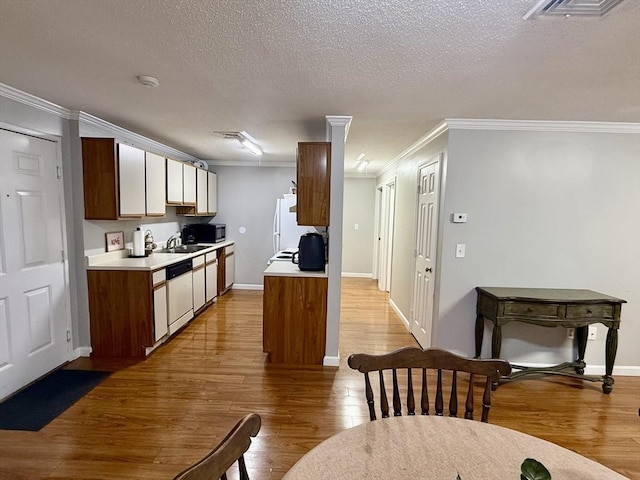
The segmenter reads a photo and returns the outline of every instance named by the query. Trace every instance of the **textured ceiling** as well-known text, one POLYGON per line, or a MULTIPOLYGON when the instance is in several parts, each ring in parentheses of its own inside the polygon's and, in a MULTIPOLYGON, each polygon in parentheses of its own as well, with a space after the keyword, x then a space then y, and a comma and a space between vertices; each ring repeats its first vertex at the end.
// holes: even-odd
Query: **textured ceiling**
POLYGON ((245 130, 264 148, 261 164, 293 163, 297 141, 324 140, 325 115, 352 115, 353 120, 347 144, 346 170, 351 170, 362 152, 370 162, 369 173, 377 171, 444 118, 471 118, 640 122, 640 0, 627 0, 602 18, 521 18, 537 1, 531 0, 0 0, 0 82, 73 110, 81 110, 207 160, 258 163, 238 142, 217 137, 214 131, 245 130), (155 89, 143 88, 135 79, 142 74, 158 77, 162 85, 155 89))

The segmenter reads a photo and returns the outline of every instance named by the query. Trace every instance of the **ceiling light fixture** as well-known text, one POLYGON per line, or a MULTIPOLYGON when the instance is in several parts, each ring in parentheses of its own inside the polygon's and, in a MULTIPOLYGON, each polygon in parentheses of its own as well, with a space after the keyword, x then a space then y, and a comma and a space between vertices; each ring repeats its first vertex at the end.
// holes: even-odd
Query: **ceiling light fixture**
POLYGON ((252 154, 257 156, 261 156, 263 152, 262 150, 255 140, 245 131, 240 131, 238 137, 239 142, 252 154))
POLYGON ((361 160, 356 167, 358 171, 364 172, 366 173, 369 162, 368 160, 361 160))
POLYGON ((607 13, 614 7, 625 0, 539 0, 523 17, 524 20, 541 16, 552 16, 568 18, 572 16, 601 17, 607 13))
POLYGON ((158 87, 160 83, 158 79, 154 77, 145 75, 139 75, 141 76, 137 76, 138 82, 145 87, 149 88, 153 88, 158 87))

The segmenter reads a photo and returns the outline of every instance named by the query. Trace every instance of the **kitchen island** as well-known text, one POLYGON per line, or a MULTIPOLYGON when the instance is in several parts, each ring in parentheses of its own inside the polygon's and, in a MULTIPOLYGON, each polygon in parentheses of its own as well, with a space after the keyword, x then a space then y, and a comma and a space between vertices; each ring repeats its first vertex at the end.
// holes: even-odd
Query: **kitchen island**
POLYGON ((322 365, 325 354, 328 276, 327 271, 300 271, 298 265, 285 261, 275 261, 264 272, 263 329, 263 351, 269 354, 269 361, 273 363, 322 365))

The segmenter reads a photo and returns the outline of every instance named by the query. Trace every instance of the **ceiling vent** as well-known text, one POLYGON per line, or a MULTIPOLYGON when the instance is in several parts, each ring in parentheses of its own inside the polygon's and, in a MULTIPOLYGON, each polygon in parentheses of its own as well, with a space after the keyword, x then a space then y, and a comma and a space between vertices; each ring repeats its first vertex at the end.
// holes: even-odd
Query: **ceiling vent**
POLYGON ((600 17, 604 15, 617 5, 625 0, 541 0, 523 16, 524 20, 540 16, 560 16, 564 17, 577 16, 600 17))
POLYGON ((220 136, 225 139, 240 139, 242 136, 240 132, 238 131, 216 131, 214 133, 220 136))

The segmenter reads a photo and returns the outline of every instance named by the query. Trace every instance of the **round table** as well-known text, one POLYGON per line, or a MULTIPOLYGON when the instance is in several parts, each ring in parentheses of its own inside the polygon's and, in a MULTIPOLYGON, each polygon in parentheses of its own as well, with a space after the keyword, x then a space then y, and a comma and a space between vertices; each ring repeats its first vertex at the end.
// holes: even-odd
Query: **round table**
POLYGON ((585 480, 622 479, 627 478, 600 464, 550 442, 509 429, 485 423, 457 418, 430 416, 403 416, 376 420, 342 431, 319 444, 299 460, 285 476, 286 480, 430 479, 445 480, 455 480, 458 473, 462 480, 520 480, 520 465, 527 458, 533 458, 542 463, 550 471, 552 480, 585 480))

